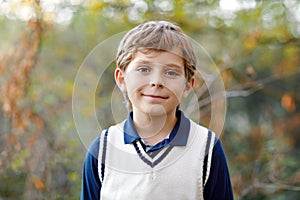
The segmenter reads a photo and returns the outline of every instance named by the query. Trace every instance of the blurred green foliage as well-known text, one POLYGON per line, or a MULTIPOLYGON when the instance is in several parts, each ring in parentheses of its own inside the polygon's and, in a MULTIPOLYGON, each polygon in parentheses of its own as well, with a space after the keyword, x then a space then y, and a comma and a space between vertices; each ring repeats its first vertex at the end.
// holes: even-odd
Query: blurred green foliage
MULTIPOLYGON (((228 107, 224 130, 221 136, 229 165, 236 199, 272 199, 276 200, 297 199, 300 194, 300 137, 299 133, 300 125, 300 3, 296 1, 257 1, 175 0, 144 0, 100 1, 91 0, 87 1, 57 1, 52 10, 47 9, 47 5, 33 1, 15 3, 8 11, 8 2, 0 0, 0 33, 1 37, 0 52, 0 83, 3 91, 4 86, 11 81, 14 74, 11 63, 23 64, 14 60, 14 49, 24 44, 31 46, 24 35, 34 36, 34 30, 29 22, 39 21, 42 25, 41 41, 27 81, 16 104, 20 111, 29 110, 35 117, 29 117, 29 128, 14 127, 13 119, 9 117, 6 105, 6 93, 1 93, 0 132, 0 199, 77 199, 80 193, 81 183, 81 171, 87 147, 82 144, 77 134, 72 114, 72 95, 75 76, 82 62, 96 45, 113 35, 130 29, 140 23, 150 20, 166 20, 176 23, 190 36, 203 45, 219 68, 226 88, 228 107), (32 7, 36 15, 21 15, 18 9, 26 6, 32 7), (39 122, 43 124, 42 129, 37 129, 39 122)), ((103 126, 115 123, 110 106, 111 94, 115 84, 113 79, 114 63, 106 71, 98 85, 95 98, 98 118, 103 126)), ((82 114, 90 118, 91 113, 86 111, 82 114)), ((203 124, 209 116, 203 116, 203 124)), ((20 55, 20 60, 29 58, 20 55)))

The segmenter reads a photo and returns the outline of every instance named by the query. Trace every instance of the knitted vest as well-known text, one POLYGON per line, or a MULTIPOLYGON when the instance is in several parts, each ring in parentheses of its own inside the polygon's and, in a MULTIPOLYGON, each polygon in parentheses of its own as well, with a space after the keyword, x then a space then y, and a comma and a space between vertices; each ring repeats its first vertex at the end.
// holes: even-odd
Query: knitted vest
POLYGON ((190 131, 188 140, 186 146, 175 146, 169 145, 165 147, 153 158, 146 154, 141 145, 138 141, 131 144, 124 144, 124 136, 123 130, 124 122, 110 127, 109 130, 103 131, 101 135, 98 160, 98 172, 102 185, 100 195, 103 200, 150 200, 154 199, 171 200, 175 199, 186 200, 199 200, 203 199, 203 189, 209 175, 212 151, 215 139, 215 135, 203 127, 190 120, 190 131), (203 168, 204 162, 207 167, 207 172, 205 177, 203 177, 203 168), (209 156, 205 160, 205 155, 209 156))

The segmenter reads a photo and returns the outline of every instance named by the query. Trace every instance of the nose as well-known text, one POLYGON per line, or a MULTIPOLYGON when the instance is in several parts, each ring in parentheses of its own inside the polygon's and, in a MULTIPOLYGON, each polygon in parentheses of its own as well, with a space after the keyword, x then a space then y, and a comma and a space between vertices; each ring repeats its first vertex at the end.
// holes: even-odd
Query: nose
POLYGON ((164 83, 162 75, 159 73, 153 73, 152 77, 151 75, 150 86, 152 87, 156 87, 160 88, 164 86, 164 83))

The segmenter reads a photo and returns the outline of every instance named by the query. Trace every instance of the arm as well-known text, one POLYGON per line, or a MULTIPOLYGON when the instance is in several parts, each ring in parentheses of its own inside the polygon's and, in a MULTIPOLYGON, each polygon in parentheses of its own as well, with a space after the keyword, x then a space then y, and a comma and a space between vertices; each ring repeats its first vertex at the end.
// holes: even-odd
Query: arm
POLYGON ((229 172, 226 160, 226 158, 220 141, 219 138, 214 146, 212 155, 211 168, 208 181, 207 182, 204 188, 204 199, 207 200, 233 200, 233 194, 232 189, 229 172))
POLYGON ((98 155, 100 138, 99 135, 92 143, 86 155, 83 168, 82 184, 81 195, 81 200, 89 200, 100 199, 101 182, 100 181, 98 174, 98 155))

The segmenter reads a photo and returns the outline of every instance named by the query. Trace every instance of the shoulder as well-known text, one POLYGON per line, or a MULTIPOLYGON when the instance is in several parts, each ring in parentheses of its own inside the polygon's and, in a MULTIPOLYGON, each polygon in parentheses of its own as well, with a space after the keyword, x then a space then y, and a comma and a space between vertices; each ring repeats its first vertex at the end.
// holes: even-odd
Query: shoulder
MULTIPOLYGON (((85 168, 90 169, 96 169, 98 164, 98 156, 99 150, 100 136, 97 136, 92 142, 89 147, 87 152, 86 155, 84 163, 85 168)), ((88 169, 87 172, 89 171, 88 169)))
POLYGON ((87 154, 86 152, 86 157, 84 163, 82 179, 81 198, 82 199, 99 199, 99 193, 101 186, 100 180, 98 174, 98 155, 99 143, 100 137, 99 136, 94 139, 89 148, 87 154))
MULTIPOLYGON (((215 137, 214 140, 211 140, 212 151, 211 154, 211 167, 213 168, 217 168, 217 169, 225 167, 226 169, 227 165, 226 158, 222 145, 221 140, 219 138, 215 137)), ((208 156, 207 153, 206 156, 208 156)))
POLYGON ((208 180, 204 190, 204 196, 208 198, 209 199, 214 199, 218 200, 222 199, 233 199, 233 195, 230 177, 229 170, 227 164, 226 158, 220 139, 217 138, 214 145, 212 154, 211 163, 211 167, 208 180))
POLYGON ((197 134, 210 135, 209 137, 211 137, 216 138, 216 134, 211 130, 204 126, 195 122, 191 119, 188 118, 190 123, 190 132, 196 132, 197 134))
POLYGON ((199 132, 207 134, 207 132, 210 130, 205 127, 199 124, 188 118, 190 123, 191 131, 196 131, 196 129, 198 133, 199 132))
POLYGON ((205 138, 207 137, 208 139, 212 139, 212 142, 213 140, 216 144, 216 139, 217 137, 215 133, 211 130, 206 127, 199 124, 190 119, 189 118, 190 124, 190 132, 194 134, 199 134, 205 137, 205 138))
POLYGON ((114 133, 119 131, 123 124, 121 123, 119 124, 118 124, 111 126, 107 129, 103 130, 91 143, 88 149, 87 156, 92 157, 96 159, 98 159, 100 143, 100 139, 102 142, 103 136, 104 136, 108 134, 108 129, 110 133, 114 133))
POLYGON ((213 149, 213 158, 214 160, 212 161, 222 164, 226 163, 226 158, 222 145, 221 141, 218 137, 217 139, 216 137, 213 149))
POLYGON ((100 136, 97 136, 92 142, 90 146, 89 147, 87 155, 88 155, 97 159, 98 158, 99 148, 100 140, 100 136))
POLYGON ((203 144, 202 142, 203 147, 205 150, 205 155, 207 155, 210 151, 210 153, 213 151, 216 144, 219 145, 218 143, 218 139, 215 133, 211 130, 203 126, 198 124, 191 120, 190 121, 191 126, 190 131, 191 137, 195 137, 196 136, 202 140, 203 144))

